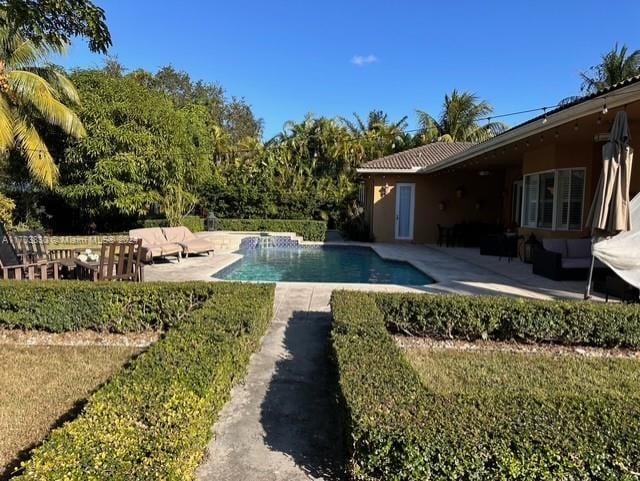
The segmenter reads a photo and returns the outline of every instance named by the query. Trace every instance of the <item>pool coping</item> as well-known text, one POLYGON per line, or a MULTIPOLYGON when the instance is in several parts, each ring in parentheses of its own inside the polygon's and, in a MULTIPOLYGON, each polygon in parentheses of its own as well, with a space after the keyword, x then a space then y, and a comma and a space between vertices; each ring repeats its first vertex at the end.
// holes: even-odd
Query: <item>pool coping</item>
POLYGON ((358 283, 336 282, 300 281, 233 281, 226 279, 216 277, 217 274, 242 259, 244 256, 239 249, 225 254, 231 256, 228 260, 224 262, 209 275, 210 279, 217 282, 273 283, 293 286, 307 286, 313 284, 336 288, 341 287, 347 288, 352 287, 355 289, 370 289, 374 286, 379 286, 382 288, 406 288, 423 292, 425 288, 432 287, 442 281, 427 271, 419 264, 410 259, 401 258, 388 253, 380 252, 375 243, 352 241, 331 241, 327 242, 317 241, 301 241, 299 245, 306 246, 332 246, 355 247, 364 247, 369 248, 377 255, 384 260, 407 263, 417 270, 421 273, 431 278, 434 282, 428 284, 416 285, 391 284, 379 283, 358 283))

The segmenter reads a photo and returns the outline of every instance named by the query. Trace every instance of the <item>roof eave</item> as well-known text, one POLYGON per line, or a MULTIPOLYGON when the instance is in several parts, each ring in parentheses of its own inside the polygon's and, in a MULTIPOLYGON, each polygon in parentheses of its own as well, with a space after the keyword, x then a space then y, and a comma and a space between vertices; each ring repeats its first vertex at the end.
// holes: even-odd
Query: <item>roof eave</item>
POLYGON ((606 97, 612 92, 607 92, 561 111, 548 115, 546 123, 536 122, 526 123, 482 143, 477 144, 462 152, 454 155, 434 165, 420 168, 419 173, 429 173, 441 170, 494 150, 501 148, 531 136, 544 133, 572 121, 602 111, 604 98, 608 109, 614 109, 640 99, 640 94, 635 83, 616 90, 616 96, 606 97), (631 91, 625 93, 626 89, 631 91))
POLYGON ((403 173, 417 173, 421 171, 424 167, 416 167, 409 169, 400 169, 382 168, 378 169, 370 168, 360 168, 356 169, 356 173, 367 174, 375 174, 390 173, 394 174, 403 173))

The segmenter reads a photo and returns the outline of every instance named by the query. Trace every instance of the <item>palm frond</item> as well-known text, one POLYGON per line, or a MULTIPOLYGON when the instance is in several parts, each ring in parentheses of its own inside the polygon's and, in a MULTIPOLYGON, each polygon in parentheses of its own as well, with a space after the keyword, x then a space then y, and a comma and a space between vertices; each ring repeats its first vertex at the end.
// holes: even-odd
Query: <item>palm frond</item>
POLYGON ((13 129, 14 119, 14 112, 4 96, 0 96, 0 153, 4 153, 12 147, 14 143, 14 133, 13 129))
POLYGON ((24 156, 27 162, 27 166, 33 178, 48 187, 51 187, 57 182, 59 175, 58 169, 46 145, 33 125, 27 119, 17 119, 14 123, 14 136, 18 147, 24 156))
POLYGON ((22 104, 33 106, 43 117, 47 122, 58 126, 66 133, 76 138, 80 138, 86 135, 85 129, 77 115, 55 97, 55 92, 45 79, 42 78, 35 73, 23 70, 16 70, 9 73, 8 79, 10 87, 22 104))
POLYGON ((24 70, 34 73, 47 81, 54 91, 61 97, 71 103, 76 105, 80 105, 80 97, 73 83, 64 75, 52 68, 47 66, 48 67, 25 67, 24 70))

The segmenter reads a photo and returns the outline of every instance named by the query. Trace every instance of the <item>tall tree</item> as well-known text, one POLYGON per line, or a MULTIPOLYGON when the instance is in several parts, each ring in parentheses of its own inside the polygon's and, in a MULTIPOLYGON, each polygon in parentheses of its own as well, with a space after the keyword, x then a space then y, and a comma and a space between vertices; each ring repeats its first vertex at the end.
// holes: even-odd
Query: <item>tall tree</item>
POLYGON ((487 139, 505 130, 506 126, 503 122, 494 122, 480 123, 481 119, 488 118, 494 109, 488 102, 480 100, 477 95, 470 92, 460 92, 455 89, 445 96, 441 113, 437 119, 426 112, 417 109, 418 120, 420 129, 417 135, 418 143, 423 144, 437 141, 448 142, 464 141, 469 142, 479 142, 487 139))
POLYGON ((582 80, 582 91, 586 93, 593 93, 613 85, 636 75, 640 75, 640 50, 629 52, 628 48, 625 44, 620 47, 616 43, 613 49, 602 55, 600 63, 594 66, 590 67, 588 71, 580 73, 582 80))
POLYGON ((43 42, 36 44, 15 31, 6 27, 0 29, 0 153, 16 149, 25 159, 31 176, 40 183, 48 187, 54 186, 58 178, 58 169, 40 131, 53 126, 57 127, 70 136, 79 139, 85 135, 85 130, 77 115, 63 101, 76 106, 79 102, 79 97, 72 83, 59 71, 44 63, 52 52, 61 53, 63 48, 43 42))
POLYGON ((17 28, 22 35, 37 44, 41 43, 61 47, 69 43, 72 38, 78 36, 87 38, 89 42, 89 48, 95 52, 106 53, 112 42, 106 22, 104 11, 89 0, 0 0, 0 26, 12 26, 17 28))
POLYGON ((405 116, 396 122, 390 121, 387 114, 380 110, 371 110, 368 115, 366 121, 356 113, 353 114, 354 120, 352 121, 343 117, 339 117, 339 121, 344 125, 355 141, 355 148, 361 149, 364 155, 363 161, 370 160, 404 150, 410 146, 410 136, 404 131, 407 127, 407 117, 405 116))
POLYGON ((205 107, 193 103, 178 107, 168 96, 140 84, 134 74, 116 77, 100 70, 73 72, 72 77, 83 97, 83 103, 79 112, 87 127, 89 136, 68 146, 61 167, 61 181, 57 191, 71 206, 81 211, 88 218, 121 218, 146 214, 153 203, 162 205, 171 222, 178 222, 195 204, 201 185, 209 180, 213 157, 213 149, 209 115, 205 107))

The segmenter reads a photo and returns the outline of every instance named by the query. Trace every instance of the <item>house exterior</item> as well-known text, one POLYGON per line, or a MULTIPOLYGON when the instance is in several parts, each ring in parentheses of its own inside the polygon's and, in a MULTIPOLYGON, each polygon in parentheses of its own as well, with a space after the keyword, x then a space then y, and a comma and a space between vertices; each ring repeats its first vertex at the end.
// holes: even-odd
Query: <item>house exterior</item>
MULTIPOLYGON (((430 144, 368 162, 358 170, 363 179, 361 198, 372 238, 379 242, 435 243, 438 239, 438 225, 481 224, 515 228, 523 235, 534 233, 537 238, 578 238, 590 236, 589 230, 584 227, 602 168, 602 147, 606 141, 616 112, 624 109, 628 117, 631 135, 631 146, 640 153, 640 75, 557 108, 513 128, 484 142, 476 144, 456 142, 430 144)), ((631 197, 640 191, 640 167, 632 170, 631 197)))

